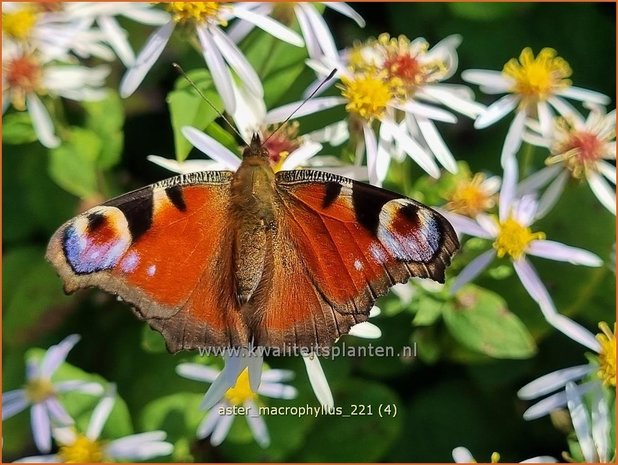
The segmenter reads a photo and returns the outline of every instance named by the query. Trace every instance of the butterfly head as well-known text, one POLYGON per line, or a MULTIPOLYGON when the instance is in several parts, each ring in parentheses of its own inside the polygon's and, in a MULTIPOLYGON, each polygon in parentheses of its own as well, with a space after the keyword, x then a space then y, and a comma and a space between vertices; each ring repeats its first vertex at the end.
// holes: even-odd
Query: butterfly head
POLYGON ((263 159, 268 160, 269 156, 269 153, 262 143, 260 135, 257 132, 253 134, 250 144, 244 149, 243 154, 243 159, 255 158, 259 158, 263 159))

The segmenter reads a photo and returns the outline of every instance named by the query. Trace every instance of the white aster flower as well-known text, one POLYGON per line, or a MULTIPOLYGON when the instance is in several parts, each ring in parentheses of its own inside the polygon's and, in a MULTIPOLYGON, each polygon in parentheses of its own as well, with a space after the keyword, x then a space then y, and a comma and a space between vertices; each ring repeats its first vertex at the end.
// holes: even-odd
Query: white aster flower
MULTIPOLYGON (((472 455, 469 449, 460 446, 453 449, 452 454, 453 460, 457 463, 477 463, 477 461, 472 455)), ((539 456, 527 459, 518 463, 555 463, 558 461, 556 459, 550 456, 539 456)), ((500 455, 496 452, 494 452, 491 457, 490 463, 498 463, 500 460, 500 455)))
MULTIPOLYGON (((336 59, 338 53, 333 36, 326 22, 315 6, 317 2, 288 2, 284 3, 266 2, 244 2, 238 5, 254 14, 265 16, 271 16, 284 24, 291 25, 293 18, 296 17, 306 45, 310 58, 318 59, 324 56, 336 59)), ((365 27, 365 20, 345 2, 321 2, 324 6, 340 13, 352 19, 361 27, 365 27)), ((230 27, 228 34, 237 44, 256 26, 250 22, 238 22, 230 27)))
MULTIPOLYGON (((314 99, 313 108, 320 104, 322 109, 344 104, 351 117, 351 127, 358 127, 363 139, 357 144, 357 154, 366 153, 370 183, 378 185, 384 180, 393 154, 405 154, 411 157, 422 169, 435 178, 441 176, 436 160, 449 171, 456 172, 457 166, 451 153, 435 126, 435 122, 455 123, 457 119, 454 114, 439 107, 441 105, 475 118, 483 108, 473 101, 471 92, 466 86, 452 86, 441 82, 453 74, 457 66, 456 48, 460 42, 459 36, 450 36, 429 49, 428 43, 423 39, 409 40, 403 36, 392 38, 387 34, 382 34, 377 40, 371 39, 366 43, 344 52, 337 58, 324 57, 321 61, 308 63, 320 74, 326 75, 334 68, 341 80, 341 97, 324 97, 314 99)), ((283 112, 288 111, 299 103, 293 103, 279 109, 283 112)))
POLYGON ((551 154, 545 162, 548 166, 530 176, 520 184, 519 191, 523 194, 547 187, 539 202, 539 216, 542 216, 556 204, 569 179, 586 180, 594 194, 605 208, 616 215, 616 167, 611 162, 616 160, 616 146, 615 137, 616 115, 615 110, 605 114, 604 109, 593 105, 586 120, 575 110, 568 118, 559 118, 555 120, 554 129, 548 138, 542 136, 540 126, 532 124, 531 128, 536 132, 524 135, 524 140, 530 143, 548 148, 551 154))
MULTIPOLYGON (((271 165, 275 171, 295 169, 299 167, 313 167, 356 179, 366 178, 366 168, 345 165, 333 156, 316 156, 323 146, 310 135, 299 135, 299 126, 297 122, 288 122, 285 127, 279 128, 279 123, 288 117, 277 120, 271 115, 282 115, 277 108, 267 113, 265 103, 261 97, 256 97, 243 89, 233 85, 237 107, 232 116, 238 130, 245 141, 250 140, 257 133, 269 153, 271 165)), ((211 158, 210 160, 188 160, 181 162, 154 155, 148 156, 149 160, 167 169, 179 173, 214 170, 237 170, 241 162, 240 155, 233 152, 208 135, 192 127, 184 127, 182 131, 187 140, 200 151, 211 158)))
POLYGON ((60 145, 60 139, 56 136, 52 119, 39 95, 46 95, 54 97, 62 97, 74 100, 82 101, 98 100, 104 98, 107 91, 102 87, 110 69, 106 66, 99 66, 92 68, 75 65, 52 64, 41 60, 42 57, 36 54, 25 52, 21 47, 4 44, 3 51, 3 114, 11 104, 19 111, 28 110, 34 130, 40 142, 47 147, 52 148, 60 145))
POLYGON ((543 314, 550 324, 562 331, 567 330, 563 327, 561 316, 557 312, 546 288, 532 265, 527 259, 527 255, 531 255, 574 264, 596 267, 602 265, 602 260, 593 253, 557 242, 545 239, 545 234, 541 232, 532 232, 531 226, 537 218, 538 204, 534 197, 530 195, 515 199, 517 173, 516 160, 510 157, 506 162, 502 187, 499 199, 498 218, 480 213, 475 220, 451 212, 443 212, 453 225, 459 234, 465 234, 493 241, 492 248, 478 256, 463 269, 453 283, 450 289, 453 293, 482 273, 497 258, 506 257, 510 259, 517 274, 528 293, 539 305, 543 314))
POLYGON ((537 400, 544 397, 526 410, 523 415, 524 419, 531 420, 542 417, 557 409, 567 406, 568 394, 564 388, 571 382, 586 380, 582 384, 573 385, 573 389, 582 395, 595 390, 601 390, 601 386, 605 386, 611 389, 615 389, 616 383, 616 349, 615 324, 613 333, 606 323, 602 322, 599 326, 601 333, 595 336, 583 327, 572 324, 571 320, 564 317, 564 325, 572 326, 572 330, 567 332, 570 338, 588 348, 592 349, 596 354, 595 359, 587 364, 564 368, 539 377, 521 388, 517 394, 520 399, 527 400, 537 400))
POLYGON ((565 99, 572 99, 584 102, 606 105, 610 102, 608 97, 597 92, 572 86, 569 78, 572 74, 570 66, 563 58, 559 57, 554 49, 544 47, 535 58, 531 48, 524 48, 518 58, 513 58, 506 63, 502 71, 481 70, 475 69, 467 70, 462 73, 462 78, 468 82, 479 85, 482 92, 489 94, 506 94, 488 107, 475 121, 475 127, 479 129, 487 127, 500 120, 512 111, 516 113, 508 131, 503 148, 501 158, 503 166, 507 157, 514 157, 520 147, 526 119, 533 118, 537 120, 545 137, 551 133, 552 119, 554 112, 567 117, 575 111, 565 99))
POLYGON ((94 463, 128 461, 143 461, 171 454, 173 450, 173 445, 165 440, 167 434, 163 431, 154 431, 129 435, 121 438, 107 441, 99 438, 113 408, 116 398, 115 388, 112 388, 101 400, 93 411, 86 433, 79 433, 73 427, 58 428, 54 430, 54 436, 59 446, 59 451, 52 455, 27 457, 17 461, 19 462, 76 463, 94 463))
POLYGON ((199 42, 201 50, 218 92, 228 113, 234 113, 237 105, 234 96, 232 71, 237 75, 251 93, 259 97, 263 97, 263 87, 257 74, 235 43, 220 29, 235 17, 252 23, 274 36, 298 46, 304 45, 302 39, 294 32, 271 18, 254 13, 233 3, 205 2, 171 2, 165 5, 170 13, 168 21, 153 33, 136 59, 135 64, 129 68, 120 85, 120 94, 124 97, 131 95, 137 88, 163 51, 177 24, 193 26, 199 42))
POLYGON ((70 335, 58 344, 49 348, 39 363, 33 360, 27 360, 27 370, 25 387, 3 393, 2 398, 2 417, 4 421, 31 406, 31 425, 35 444, 40 451, 48 453, 51 449, 51 434, 52 426, 64 426, 73 424, 73 420, 59 401, 58 394, 77 392, 94 395, 99 395, 103 393, 103 387, 97 383, 74 380, 53 382, 52 378, 55 372, 65 360, 69 352, 80 339, 79 335, 70 335))
MULTIPOLYGON (((293 387, 282 383, 292 379, 294 374, 290 370, 270 369, 262 372, 258 381, 258 386, 251 382, 249 367, 236 364, 241 359, 228 357, 226 361, 226 368, 221 372, 213 368, 194 363, 182 363, 177 366, 176 370, 179 375, 189 379, 211 383, 210 393, 220 380, 226 377, 225 372, 231 364, 241 369, 233 384, 225 389, 221 400, 217 402, 211 407, 203 402, 201 407, 210 410, 198 427, 197 437, 201 439, 211 436, 210 443, 216 446, 223 442, 232 424, 235 415, 229 415, 224 412, 227 407, 241 407, 245 409, 247 422, 257 443, 262 447, 266 447, 271 443, 267 427, 258 410, 259 396, 283 399, 294 399, 297 395, 297 390, 293 387)), ((255 357, 258 362, 262 364, 261 357, 255 357)), ((249 366, 255 367, 255 363, 249 366)))

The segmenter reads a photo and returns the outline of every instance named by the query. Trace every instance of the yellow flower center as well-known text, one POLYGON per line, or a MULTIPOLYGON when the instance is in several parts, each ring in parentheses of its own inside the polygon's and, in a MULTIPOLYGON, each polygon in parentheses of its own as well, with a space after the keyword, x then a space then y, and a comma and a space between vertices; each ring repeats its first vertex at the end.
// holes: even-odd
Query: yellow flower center
POLYGON ((29 6, 26 6, 12 12, 2 14, 2 25, 3 33, 17 40, 26 40, 30 35, 31 31, 35 25, 37 20, 37 10, 29 6))
POLYGON ((77 438, 72 444, 60 446, 58 453, 62 463, 102 463, 104 460, 103 445, 98 441, 89 439, 89 438, 82 434, 77 434, 77 438))
POLYGON ((376 75, 359 75, 352 78, 342 77, 342 96, 347 99, 346 110, 357 115, 361 118, 368 121, 381 118, 386 110, 387 105, 393 97, 389 85, 382 79, 376 75))
POLYGON ((471 178, 459 181, 459 182, 447 198, 448 202, 446 207, 451 211, 472 217, 476 216, 480 213, 485 212, 495 205, 494 195, 486 191, 482 185, 485 180, 485 176, 481 173, 477 173, 471 178))
POLYGON ((537 232, 533 233, 529 228, 523 225, 513 218, 509 218, 499 224, 499 232, 493 246, 496 250, 499 257, 503 257, 507 255, 516 260, 520 258, 526 251, 530 242, 534 240, 545 239, 545 234, 541 232, 537 232))
POLYGON ((247 401, 257 399, 257 394, 253 392, 250 386, 248 369, 245 368, 238 378, 234 387, 228 389, 224 396, 224 397, 231 405, 238 406, 244 405, 247 401))
POLYGON ((208 22, 214 24, 226 25, 226 21, 221 18, 221 13, 224 6, 218 2, 171 2, 166 5, 167 10, 171 13, 175 22, 180 23, 197 23, 199 24, 208 22))
POLYGON ((506 63, 502 71, 504 75, 514 80, 512 91, 521 95, 525 103, 534 103, 545 100, 549 97, 558 89, 570 86, 571 82, 568 78, 572 73, 570 66, 563 58, 557 56, 557 52, 550 48, 543 48, 535 59, 532 49, 528 47, 521 52, 519 59, 513 58, 506 63))
POLYGON ((598 325, 602 332, 595 337, 597 339, 601 346, 598 358, 599 362, 599 370, 597 374, 602 381, 604 385, 616 387, 616 339, 615 335, 616 329, 616 324, 614 324, 614 329, 613 333, 607 324, 608 323, 602 322, 598 325))
POLYGON ((50 380, 45 378, 34 378, 28 382, 25 388, 27 398, 33 403, 39 403, 56 394, 55 393, 54 387, 50 380))
POLYGON ((297 149, 300 145, 298 138, 298 134, 299 122, 287 123, 284 128, 270 126, 262 132, 265 141, 264 146, 268 151, 269 155, 269 160, 274 171, 276 172, 280 171, 283 163, 290 153, 297 149), (277 132, 271 137, 274 131, 277 132))

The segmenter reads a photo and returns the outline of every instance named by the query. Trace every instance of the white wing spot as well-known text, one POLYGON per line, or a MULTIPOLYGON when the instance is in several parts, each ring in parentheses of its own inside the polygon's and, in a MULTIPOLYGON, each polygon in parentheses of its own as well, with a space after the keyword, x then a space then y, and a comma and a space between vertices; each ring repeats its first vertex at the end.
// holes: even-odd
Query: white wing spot
POLYGON ((147 272, 148 276, 150 276, 151 277, 155 275, 156 271, 156 265, 153 264, 148 267, 147 272))
POLYGON ((361 271, 363 268, 363 266, 361 262, 357 259, 356 259, 354 263, 354 267, 357 271, 361 271))
POLYGON ((375 244, 373 244, 370 248, 370 252, 372 256, 375 260, 376 262, 381 264, 387 261, 387 257, 383 249, 379 246, 375 244))

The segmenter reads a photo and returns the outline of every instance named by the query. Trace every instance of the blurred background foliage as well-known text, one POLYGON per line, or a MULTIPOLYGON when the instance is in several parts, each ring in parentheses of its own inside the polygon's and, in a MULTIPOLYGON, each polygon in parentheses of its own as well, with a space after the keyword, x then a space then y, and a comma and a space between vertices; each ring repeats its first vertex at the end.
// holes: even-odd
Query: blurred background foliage
MULTIPOLYGON (((400 347, 417 343, 418 358, 342 358, 322 361, 337 404, 347 410, 351 404, 397 404, 396 418, 266 416, 273 443, 264 451, 254 442, 244 421, 238 421, 220 448, 194 439, 195 428, 204 414, 197 409, 205 385, 182 379, 173 371, 178 362, 199 359, 194 353, 170 355, 163 350, 160 339, 113 297, 94 290, 65 297, 59 279, 43 257, 47 241, 58 226, 84 208, 131 189, 168 177, 170 173, 146 161, 146 154, 184 157, 190 148, 171 128, 193 123, 204 128, 217 116, 191 94, 170 65, 175 60, 186 70, 203 68, 202 58, 176 36, 137 94, 123 102, 114 93, 105 101, 77 106, 67 102, 63 116, 70 125, 69 142, 51 151, 37 143, 25 114, 12 113, 4 117, 3 162, 3 391, 19 387, 24 377, 24 355, 34 347, 48 347, 72 332, 84 337, 68 359, 80 376, 117 382, 120 400, 108 425, 109 437, 162 428, 176 445, 174 455, 162 460, 243 461, 450 461, 453 447, 464 445, 481 461, 488 461, 492 451, 499 451, 506 462, 543 454, 558 457, 567 448, 563 433, 555 429, 549 417, 527 423, 521 418, 527 404, 514 395, 523 384, 555 369, 584 363, 582 347, 548 327, 540 312, 506 264, 498 264, 466 292, 475 293, 482 304, 472 321, 437 293, 423 290, 411 306, 390 295, 378 302, 384 312, 374 321, 384 332, 379 344, 400 347), (507 305, 512 313, 497 325, 498 311, 507 305)), ((574 84, 610 95, 615 109, 615 4, 487 3, 364 3, 353 5, 369 22, 364 31, 330 11, 325 14, 341 46, 384 32, 426 38, 432 45, 449 34, 461 34, 459 72, 450 80, 457 83, 461 69, 499 69, 525 47, 553 47, 572 65, 574 84)), ((597 333, 597 322, 615 320, 615 276, 607 266, 597 269, 532 259, 560 311, 597 333)), ((615 237, 614 218, 596 202, 586 185, 572 184, 555 210, 537 226, 552 239, 596 252, 607 262, 615 237)), ((304 52, 280 43, 267 61, 264 43, 252 33, 241 47, 263 78, 269 108, 298 98, 314 76, 304 65, 304 52)), ((509 119, 479 132, 462 117, 459 124, 441 130, 463 170, 499 172, 499 156, 509 119)), ((440 201, 438 193, 451 178, 429 183, 411 163, 391 171, 386 186, 434 204, 440 201)), ((4 460, 33 453, 27 413, 4 423, 4 460)), ((268 359, 270 366, 293 369, 299 396, 294 401, 264 400, 269 405, 317 405, 300 358, 268 359)), ((450 271, 455 275, 483 246, 472 241, 460 254, 450 271)), ((335 111, 302 120, 304 130, 323 127, 325 118, 335 121, 344 115, 335 111)), ((151 30, 126 22, 134 48, 139 49, 151 30)), ((79 424, 87 421, 85 400, 69 400, 79 424)), ((530 170, 542 167, 544 156, 532 152, 530 170)), ((123 71, 119 65, 108 82, 117 83, 123 71)), ((58 376, 76 376, 67 365, 58 376)), ((346 336, 345 344, 369 344, 346 336)), ((218 132, 218 126, 211 125, 206 132, 218 132)), ((488 96, 478 96, 482 103, 489 103, 488 96)))

